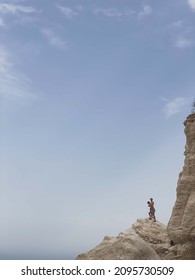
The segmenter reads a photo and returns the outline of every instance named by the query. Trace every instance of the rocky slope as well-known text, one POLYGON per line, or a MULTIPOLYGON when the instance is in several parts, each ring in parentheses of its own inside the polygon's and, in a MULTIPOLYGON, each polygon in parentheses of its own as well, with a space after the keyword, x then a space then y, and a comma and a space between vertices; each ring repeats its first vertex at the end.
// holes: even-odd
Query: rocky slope
POLYGON ((195 112, 187 117, 184 123, 185 127, 186 141, 185 150, 184 154, 185 158, 183 170, 179 175, 177 187, 177 198, 167 227, 159 222, 153 222, 148 219, 137 220, 137 222, 129 229, 121 233, 116 237, 105 237, 101 243, 93 249, 83 254, 79 255, 76 259, 98 260, 109 260, 113 259, 117 260, 122 259, 137 260, 176 259, 181 259, 185 260, 190 259, 195 260, 195 112))
POLYGON ((130 260, 152 260, 165 259, 166 254, 170 254, 169 248, 171 247, 169 238, 166 230, 166 226, 158 222, 153 222, 148 219, 139 219, 131 228, 125 231, 120 233, 117 237, 110 237, 106 236, 100 244, 90 251, 80 255, 76 259, 85 260, 83 259, 92 260, 130 260))

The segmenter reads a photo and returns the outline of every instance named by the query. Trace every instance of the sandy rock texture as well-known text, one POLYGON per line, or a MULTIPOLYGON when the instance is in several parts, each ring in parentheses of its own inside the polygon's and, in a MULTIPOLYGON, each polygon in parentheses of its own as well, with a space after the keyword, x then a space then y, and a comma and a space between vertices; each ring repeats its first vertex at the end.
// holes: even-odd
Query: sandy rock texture
POLYGON ((152 260, 163 259, 170 260, 174 259, 183 260, 195 260, 195 113, 191 113, 184 122, 186 139, 185 151, 184 153, 185 157, 183 169, 179 176, 176 190, 177 194, 176 199, 168 225, 166 226, 157 221, 155 222, 148 219, 140 219, 127 230, 114 237, 105 237, 101 243, 93 249, 83 254, 79 255, 76 259, 91 260, 118 260, 122 259, 127 260, 152 260))
POLYGON ((80 255, 75 259, 80 260, 115 260, 156 260, 164 258, 166 251, 168 254, 168 249, 170 246, 170 241, 167 234, 166 230, 166 226, 158 222, 153 222, 148 219, 139 219, 132 227, 125 231, 120 233, 117 237, 110 237, 106 236, 100 244, 90 251, 80 255))
POLYGON ((182 259, 195 259, 195 113, 194 113, 186 117, 188 118, 184 121, 186 140, 185 151, 184 153, 185 157, 183 169, 179 176, 177 187, 177 195, 175 204, 167 227, 169 238, 177 245, 178 255, 182 259))

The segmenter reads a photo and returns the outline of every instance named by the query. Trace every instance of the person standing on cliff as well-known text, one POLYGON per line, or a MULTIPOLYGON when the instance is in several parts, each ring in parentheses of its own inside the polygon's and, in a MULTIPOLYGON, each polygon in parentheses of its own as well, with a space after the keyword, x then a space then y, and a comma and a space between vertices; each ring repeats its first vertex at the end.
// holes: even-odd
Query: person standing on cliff
POLYGON ((150 198, 150 201, 146 202, 148 203, 148 207, 150 208, 149 215, 149 219, 154 220, 152 221, 156 222, 155 211, 153 198, 150 198))

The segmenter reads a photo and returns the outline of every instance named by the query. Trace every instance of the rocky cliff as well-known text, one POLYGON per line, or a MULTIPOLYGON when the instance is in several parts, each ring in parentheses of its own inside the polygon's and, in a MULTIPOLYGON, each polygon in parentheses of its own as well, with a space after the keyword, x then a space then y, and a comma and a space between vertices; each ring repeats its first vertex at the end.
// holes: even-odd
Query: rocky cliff
POLYGON ((181 259, 195 259, 195 113, 189 115, 184 122, 186 138, 186 142, 184 156, 185 154, 184 166, 182 171, 179 175, 177 186, 177 195, 175 204, 167 227, 169 238, 174 241, 175 245, 180 246, 180 252, 178 253, 181 259))
POLYGON ((75 259, 82 260, 121 260, 154 260, 165 259, 167 254, 171 254, 171 247, 170 240, 167 234, 166 226, 157 221, 158 222, 154 222, 148 219, 139 219, 132 227, 115 237, 110 237, 106 236, 100 244, 90 251, 80 255, 75 259))
POLYGON ((154 222, 148 219, 140 219, 129 229, 121 233, 116 237, 105 237, 101 243, 93 249, 83 254, 79 255, 76 259, 98 260, 109 260, 113 259, 117 260, 122 259, 137 260, 176 259, 182 259, 184 260, 191 259, 195 260, 195 113, 193 113, 184 121, 186 138, 184 167, 179 176, 177 187, 177 194, 176 201, 167 227, 159 222, 154 222))

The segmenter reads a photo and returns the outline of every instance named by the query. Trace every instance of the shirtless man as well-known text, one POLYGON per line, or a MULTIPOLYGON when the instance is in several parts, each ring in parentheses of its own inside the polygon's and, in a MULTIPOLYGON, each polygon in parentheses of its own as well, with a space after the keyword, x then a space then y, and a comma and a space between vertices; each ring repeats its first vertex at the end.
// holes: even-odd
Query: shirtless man
POLYGON ((156 222, 155 211, 153 198, 150 198, 150 201, 147 202, 148 206, 149 208, 150 206, 149 219, 150 219, 154 221, 155 222, 156 222))

